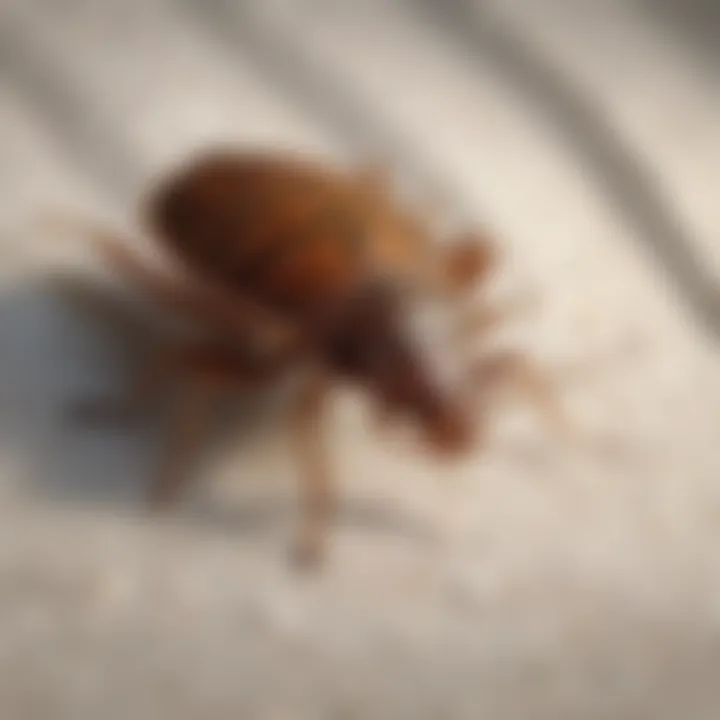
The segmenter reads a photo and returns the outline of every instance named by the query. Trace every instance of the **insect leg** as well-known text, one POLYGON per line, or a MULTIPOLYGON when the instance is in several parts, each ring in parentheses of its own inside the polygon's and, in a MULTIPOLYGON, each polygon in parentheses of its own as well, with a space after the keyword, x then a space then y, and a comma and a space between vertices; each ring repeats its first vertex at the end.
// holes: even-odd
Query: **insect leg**
POLYGON ((472 370, 473 381, 480 393, 509 391, 534 406, 536 410, 548 420, 556 432, 567 438, 576 435, 575 428, 561 407, 556 388, 549 375, 525 358, 515 353, 507 352, 497 352, 476 362, 472 370))
POLYGON ((412 239, 405 250, 405 257, 418 288, 433 295, 453 300, 457 300, 467 297, 471 290, 486 279, 499 263, 498 250, 486 240, 478 235, 472 234, 463 234, 439 246, 425 238, 417 237, 412 239))
POLYGON ((235 292, 230 296, 219 288, 192 282, 184 277, 170 277, 160 270, 152 268, 141 261, 124 245, 105 237, 102 250, 107 260, 175 317, 185 317, 196 322, 200 326, 228 335, 233 335, 247 341, 253 338, 264 345, 277 346, 296 343, 298 339, 296 332, 275 316, 235 292))
POLYGON ((441 282, 447 292, 453 295, 462 295, 468 292, 479 283, 486 279, 499 263, 498 250, 482 236, 472 233, 467 233, 459 236, 440 250, 439 262, 437 266, 441 275, 441 282))
POLYGON ((188 465, 198 451, 202 438, 210 419, 211 402, 216 396, 218 389, 215 384, 202 377, 196 377, 188 380, 186 386, 182 389, 178 404, 174 409, 172 423, 159 473, 151 487, 149 499, 150 508, 154 511, 160 511, 165 509, 176 500, 189 481, 188 465))
POLYGON ((519 295, 508 299, 499 304, 484 303, 461 307, 457 313, 453 328, 454 336, 459 348, 463 349, 471 343, 489 335, 493 331, 511 319, 534 309, 536 303, 530 295, 519 295))
POLYGON ((301 523, 301 528, 296 547, 296 561, 304 568, 316 566, 322 561, 325 537, 331 519, 334 503, 334 494, 326 450, 323 445, 321 421, 325 402, 329 389, 325 378, 319 377, 313 379, 302 395, 296 409, 294 428, 295 449, 301 465, 300 471, 304 490, 305 507, 301 523))
POLYGON ((177 357, 175 369, 181 388, 178 403, 174 409, 171 427, 159 474, 151 489, 150 500, 151 507, 156 510, 165 508, 177 498, 188 482, 187 466, 198 451, 199 445, 211 419, 213 401, 225 395, 228 391, 245 390, 270 382, 282 370, 282 363, 255 365, 244 360, 242 356, 216 345, 198 343, 197 345, 184 348, 177 357))
POLYGON ((54 226, 77 231, 91 238, 97 251, 106 263, 175 318, 179 317, 194 322, 199 326, 226 334, 238 334, 243 337, 253 334, 262 342, 269 344, 297 343, 296 332, 273 313, 267 311, 237 291, 230 294, 217 287, 195 281, 178 267, 172 274, 155 267, 131 249, 129 240, 118 233, 89 221, 65 216, 54 218, 54 226))

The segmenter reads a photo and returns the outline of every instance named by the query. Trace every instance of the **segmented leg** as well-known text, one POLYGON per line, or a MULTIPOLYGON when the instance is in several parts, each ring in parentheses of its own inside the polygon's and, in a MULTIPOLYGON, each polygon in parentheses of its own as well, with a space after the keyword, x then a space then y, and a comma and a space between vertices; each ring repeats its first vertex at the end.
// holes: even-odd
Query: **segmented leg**
POLYGON ((304 392, 296 408, 294 432, 295 449, 300 465, 301 481, 304 487, 304 501, 305 505, 295 552, 296 561, 304 568, 317 567, 322 562, 325 539, 332 516, 335 500, 327 453, 323 443, 323 412, 329 389, 326 379, 319 377, 314 379, 304 392))
POLYGON ((475 384, 480 394, 511 392, 530 404, 549 421, 553 428, 565 438, 574 437, 577 431, 561 407, 555 385, 550 376, 527 359, 517 354, 509 352, 505 353, 497 352, 476 362, 472 373, 475 384))
POLYGON ((250 390, 271 383, 282 370, 283 364, 279 361, 274 364, 252 362, 237 353, 215 345, 208 344, 185 348, 179 351, 174 365, 175 379, 180 384, 180 395, 172 416, 172 424, 159 475, 152 487, 150 495, 150 505, 155 510, 163 509, 176 500, 189 481, 188 465, 197 453, 212 416, 214 402, 232 391, 250 390))
POLYGON ((441 277, 441 283, 451 295, 463 295, 488 278, 490 274, 497 266, 499 259, 497 248, 481 235, 474 233, 466 233, 454 239, 445 247, 441 249, 437 267, 441 277))
POLYGON ((483 303, 461 308, 456 317, 453 329, 454 340, 459 350, 465 350, 472 343, 487 336, 494 330, 508 321, 532 310, 536 304, 534 298, 529 295, 522 295, 511 298, 500 304, 483 303))
POLYGON ((289 330, 274 317, 263 311, 255 304, 235 296, 230 297, 218 289, 188 281, 185 276, 169 277, 161 271, 143 263, 125 246, 106 237, 102 251, 109 263, 151 296, 154 301, 174 314, 187 317, 201 323, 203 327, 237 335, 241 333, 246 340, 254 335, 289 334, 289 330))
POLYGON ((245 342, 255 342, 264 347, 272 348, 299 344, 300 340, 296 331, 273 313, 267 311, 239 292, 228 293, 219 288, 193 280, 178 267, 173 275, 154 267, 131 250, 129 242, 118 234, 80 219, 65 217, 54 217, 54 225, 76 230, 92 238, 94 246, 107 264, 146 294, 160 307, 165 309, 174 317, 188 320, 208 331, 239 337, 245 342))
POLYGON ((281 355, 260 357, 243 353, 241 349, 206 341, 196 343, 164 347, 156 351, 141 368, 125 396, 99 399, 83 403, 75 409, 75 415, 85 422, 125 422, 135 420, 152 409, 166 386, 177 386, 178 395, 171 414, 171 425, 159 473, 151 488, 149 501, 153 510, 164 509, 177 498, 189 480, 188 466, 197 453, 204 434, 210 421, 214 402, 230 392, 248 390, 270 384, 289 366, 293 358, 281 355))
POLYGON ((466 298, 471 291, 486 280, 499 263, 499 254, 497 248, 488 240, 478 233, 467 233, 459 235, 445 244, 437 244, 418 233, 410 238, 406 237, 400 238, 404 247, 403 264, 419 291, 456 301, 466 298))
MULTIPOLYGON (((151 491, 152 508, 162 509, 177 498, 188 483, 187 464, 196 453, 209 419, 213 399, 221 395, 229 388, 239 389, 253 387, 270 382, 277 376, 266 366, 251 367, 238 364, 235 358, 211 348, 198 348, 187 355, 185 362, 186 388, 176 412, 174 426, 169 439, 161 472, 151 491)), ((295 548, 295 559, 303 568, 315 567, 322 562, 324 543, 335 503, 332 480, 322 436, 322 414, 329 387, 325 379, 317 376, 305 389, 295 410, 294 438, 303 489, 303 508, 300 531, 295 548)))
POLYGON ((213 403, 219 396, 219 386, 211 380, 200 375, 186 380, 171 418, 171 424, 159 472, 151 486, 148 500, 150 509, 154 512, 164 511, 176 502, 190 480, 189 466, 199 452, 201 444, 210 422, 213 403))

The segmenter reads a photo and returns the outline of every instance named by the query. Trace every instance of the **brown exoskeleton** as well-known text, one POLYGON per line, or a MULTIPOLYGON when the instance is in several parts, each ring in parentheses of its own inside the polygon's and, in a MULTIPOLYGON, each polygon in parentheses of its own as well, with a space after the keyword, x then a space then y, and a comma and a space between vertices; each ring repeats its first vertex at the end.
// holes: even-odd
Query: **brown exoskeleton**
MULTIPOLYGON (((282 375, 305 364, 308 379, 295 408, 297 443, 307 501, 298 548, 304 560, 316 560, 321 556, 323 535, 333 510, 333 486, 323 450, 320 421, 328 391, 339 381, 363 386, 384 418, 403 417, 416 424, 429 448, 458 457, 480 441, 482 416, 475 400, 502 380, 521 385, 546 409, 554 412, 552 398, 539 374, 517 355, 494 355, 469 364, 467 375, 455 384, 444 381, 411 324, 414 302, 423 296, 460 300, 496 266, 496 249, 486 240, 466 235, 443 245, 435 243, 427 225, 400 204, 376 174, 344 172, 304 159, 283 155, 216 152, 195 159, 154 188, 145 206, 144 219, 151 234, 175 260, 175 272, 166 275, 136 259, 125 245, 105 233, 102 245, 107 259, 175 312, 193 319, 203 333, 198 339, 160 354, 138 381, 134 399, 146 399, 158 376, 174 375, 185 383, 186 401, 176 414, 172 448, 152 489, 152 506, 164 507, 179 495, 187 479, 183 469, 204 427, 208 400, 225 389, 275 384, 282 375)), ((474 320, 475 329, 488 330, 504 313, 481 307, 474 320)))

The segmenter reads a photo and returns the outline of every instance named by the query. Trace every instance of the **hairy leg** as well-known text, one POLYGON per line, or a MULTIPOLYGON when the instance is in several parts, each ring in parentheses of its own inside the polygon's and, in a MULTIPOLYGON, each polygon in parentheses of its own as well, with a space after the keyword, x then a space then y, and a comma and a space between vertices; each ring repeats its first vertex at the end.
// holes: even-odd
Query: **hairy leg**
POLYGON ((510 298, 500 303, 484 303, 461 307, 456 314, 453 325, 453 338, 459 350, 464 350, 473 343, 490 335, 494 330, 513 319, 532 311, 536 306, 536 299, 528 294, 524 294, 510 298))
POLYGON ((177 499, 189 481, 188 465, 197 454, 212 417, 213 404, 229 392, 248 390, 270 383, 281 369, 242 361, 238 355, 214 344, 200 344, 179 349, 175 357, 174 370, 179 392, 171 418, 171 424, 159 473, 151 489, 150 504, 154 510, 164 509, 177 499))
POLYGON ((520 354, 511 352, 498 352, 477 360, 472 369, 473 383, 481 396, 510 393, 528 403, 550 423, 554 430, 567 439, 576 437, 576 430, 561 406, 555 381, 551 375, 520 354))
POLYGON ((323 558, 324 545, 335 502, 334 492, 327 454, 324 444, 323 412, 329 391, 329 384, 326 378, 316 375, 304 390, 295 409, 294 426, 294 436, 295 452, 299 462, 301 481, 303 486, 305 508, 302 516, 300 532, 297 541, 295 558, 300 566, 306 568, 315 567, 320 564, 323 558))
POLYGON ((77 231, 91 238, 95 248, 107 265, 137 287, 160 307, 169 312, 171 316, 185 319, 200 327, 223 336, 235 336, 246 342, 253 340, 265 347, 278 347, 288 344, 299 344, 298 333, 274 313, 267 311, 249 298, 236 291, 231 293, 217 286, 192 278, 181 267, 175 267, 172 273, 159 269, 130 249, 128 240, 117 233, 94 224, 90 221, 63 216, 53 217, 54 226, 77 231))
POLYGON ((444 247, 440 250, 437 266, 442 285, 448 293, 454 296, 463 296, 479 284, 486 280, 499 264, 499 251, 488 239, 478 233, 465 233, 453 239, 444 247))

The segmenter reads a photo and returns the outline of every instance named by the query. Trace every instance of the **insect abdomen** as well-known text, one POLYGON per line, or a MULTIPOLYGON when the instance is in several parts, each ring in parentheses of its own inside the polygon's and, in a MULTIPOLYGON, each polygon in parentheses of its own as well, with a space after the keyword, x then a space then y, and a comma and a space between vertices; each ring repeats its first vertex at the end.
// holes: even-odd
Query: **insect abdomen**
POLYGON ((161 238, 191 270, 290 311, 311 311, 314 307, 337 299, 351 283, 358 270, 356 255, 362 240, 359 218, 348 195, 334 187, 331 180, 315 169, 256 158, 240 158, 225 155, 206 158, 178 175, 159 191, 150 204, 150 222, 161 238))

